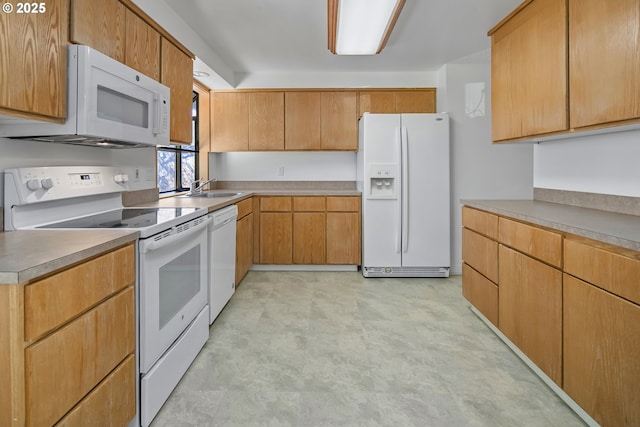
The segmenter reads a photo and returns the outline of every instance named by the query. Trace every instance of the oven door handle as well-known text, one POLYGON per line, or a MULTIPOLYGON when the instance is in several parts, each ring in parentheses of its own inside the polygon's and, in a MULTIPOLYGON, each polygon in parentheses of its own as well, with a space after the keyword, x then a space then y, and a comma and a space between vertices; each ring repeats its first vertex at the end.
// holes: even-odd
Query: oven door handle
POLYGON ((161 232, 159 238, 150 238, 139 241, 139 249, 140 253, 147 253, 175 243, 193 235, 207 228, 212 219, 209 217, 199 224, 184 231, 172 234, 164 237, 161 232))

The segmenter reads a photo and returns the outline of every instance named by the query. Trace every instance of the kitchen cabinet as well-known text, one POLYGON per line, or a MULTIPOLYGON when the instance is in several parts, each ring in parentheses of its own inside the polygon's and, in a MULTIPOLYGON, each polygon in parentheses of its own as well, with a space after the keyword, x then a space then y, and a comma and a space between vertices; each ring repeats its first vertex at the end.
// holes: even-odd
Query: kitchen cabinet
POLYGON ((197 81, 194 81, 193 90, 194 92, 198 93, 198 132, 199 134, 198 139, 199 161, 198 169, 199 177, 204 180, 209 180, 209 158, 211 134, 211 124, 210 119, 211 115, 210 110, 210 93, 209 89, 197 81))
POLYGON ((365 112, 374 113, 385 113, 389 114, 402 113, 436 113, 436 93, 435 89, 411 89, 413 90, 395 91, 386 90, 364 91, 359 91, 359 117, 365 112))
POLYGON ((127 8, 125 12, 126 34, 125 58, 124 63, 130 67, 158 81, 160 80, 160 34, 142 19, 127 8))
POLYGON ((334 264, 357 265, 361 265, 361 215, 360 211, 361 201, 360 197, 352 196, 344 196, 340 197, 327 197, 327 224, 326 228, 327 232, 327 264, 334 264))
POLYGON ((552 0, 532 0, 524 3, 489 32, 491 39, 491 56, 492 140, 497 142, 568 130, 567 45, 567 14, 566 1, 552 0))
POLYGON ((319 150, 321 146, 321 96, 320 92, 303 92, 294 91, 290 92, 285 92, 285 150, 319 150))
POLYGON ((356 92, 321 92, 321 150, 350 150, 357 151, 358 147, 358 134, 356 92))
POLYGON ((570 123, 572 128, 576 128, 640 118, 640 104, 637 100, 640 89, 640 41, 637 30, 640 26, 640 11, 637 0, 590 1, 570 0, 569 5, 569 55, 570 123))
POLYGON ((293 260, 292 245, 292 224, 291 197, 260 197, 260 264, 291 264, 293 260))
POLYGON ((237 287, 249 270, 253 262, 253 198, 249 198, 241 201, 237 204, 238 210, 238 215, 236 233, 236 266, 235 281, 237 287))
POLYGON ((88 45, 121 63, 125 62, 126 25, 125 20, 126 7, 119 1, 115 0, 94 1, 88 0, 71 0, 70 21, 70 41, 76 44, 88 45))
POLYGON ((87 425, 88 420, 99 417, 101 424, 126 426, 136 413, 135 330, 134 284, 135 280, 135 252, 133 244, 107 253, 45 278, 26 284, 0 286, 0 301, 4 307, 0 324, 0 385, 3 395, 13 396, 0 404, 0 425, 29 426, 50 426, 60 421, 62 425, 87 425))
POLYGON ((249 93, 249 108, 248 125, 249 129, 248 138, 248 149, 252 151, 259 151, 284 150, 284 92, 268 92, 258 93, 249 93))
POLYGON ((293 197, 293 264, 325 264, 326 262, 326 197, 293 197))
POLYGON ((360 197, 352 196, 296 196, 292 197, 269 196, 260 198, 259 224, 257 228, 259 251, 257 257, 259 264, 313 264, 317 265, 332 264, 359 265, 361 249, 360 228, 360 197))
POLYGON ((464 297, 495 325, 498 326, 498 232, 498 216, 490 213, 470 208, 465 206, 462 211, 463 238, 462 243, 462 292, 464 297))
POLYGON ((0 61, 0 114, 40 120, 63 122, 66 116, 66 91, 67 45, 69 34, 69 11, 68 0, 51 0, 45 3, 47 13, 39 14, 13 14, 1 13, 0 18, 0 61))
POLYGON ((640 274, 640 254, 584 239, 567 238, 564 245, 565 261, 564 290, 564 390, 588 413, 602 426, 634 426, 640 424, 640 366, 637 360, 640 353, 640 290, 637 285, 640 274))
POLYGON ((160 82, 164 84, 170 88, 171 103, 170 106, 170 141, 177 143, 191 144, 192 140, 192 111, 193 93, 192 89, 193 81, 193 60, 167 39, 163 37, 161 40, 161 77, 160 82))
POLYGON ((244 151, 248 150, 249 126, 248 122, 249 108, 249 94, 245 92, 213 92, 211 99, 212 104, 211 115, 212 135, 211 146, 211 152, 240 151, 244 151))

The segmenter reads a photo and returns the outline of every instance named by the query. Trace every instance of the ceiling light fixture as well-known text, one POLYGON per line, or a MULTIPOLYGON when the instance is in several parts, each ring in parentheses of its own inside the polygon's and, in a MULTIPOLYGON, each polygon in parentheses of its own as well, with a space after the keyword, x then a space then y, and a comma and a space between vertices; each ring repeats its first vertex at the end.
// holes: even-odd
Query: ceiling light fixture
POLYGON ((340 55, 371 55, 380 53, 385 46, 406 0, 328 0, 328 39, 329 49, 332 53, 340 55))

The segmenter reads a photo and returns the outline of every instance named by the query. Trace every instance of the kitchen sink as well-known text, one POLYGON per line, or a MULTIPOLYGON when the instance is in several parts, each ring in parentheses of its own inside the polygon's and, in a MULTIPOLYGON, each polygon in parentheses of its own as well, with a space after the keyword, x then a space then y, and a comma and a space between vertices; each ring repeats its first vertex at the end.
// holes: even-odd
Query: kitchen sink
POLYGON ((237 196, 241 194, 240 192, 201 192, 199 193, 190 193, 180 196, 181 197, 189 197, 189 198, 193 197, 210 198, 221 198, 232 197, 237 196))

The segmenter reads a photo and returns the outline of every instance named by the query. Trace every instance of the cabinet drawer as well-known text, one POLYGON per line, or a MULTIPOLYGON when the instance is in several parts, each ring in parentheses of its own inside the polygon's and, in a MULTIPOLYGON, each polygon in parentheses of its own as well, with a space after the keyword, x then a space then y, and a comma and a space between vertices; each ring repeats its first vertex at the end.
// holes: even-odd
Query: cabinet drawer
POLYGON ((340 196, 336 197, 327 197, 327 211, 346 212, 359 212, 360 206, 360 197, 344 196, 340 196))
POLYGON ((260 211, 276 211, 285 212, 291 211, 291 197, 260 197, 260 211))
POLYGON ((493 214, 482 211, 464 206, 462 209, 462 225, 479 233, 487 236, 495 240, 498 240, 498 216, 493 214))
POLYGON ((499 241, 504 244, 558 268, 562 268, 562 235, 554 232, 548 231, 538 227, 529 225, 501 217, 499 220, 499 241))
POLYGON ((465 263, 462 264, 462 290, 463 296, 485 316, 490 321, 498 327, 498 287, 492 282, 465 263))
POLYGON ((247 215, 253 211, 253 198, 248 198, 237 203, 238 213, 238 217, 236 218, 240 219, 247 215))
POLYGON ((130 245, 54 275, 25 287, 25 338, 26 342, 32 342, 40 336, 62 324, 121 289, 135 282, 135 254, 133 245, 130 245))
POLYGON ((640 304, 640 260, 632 258, 600 248, 593 246, 588 243, 571 239, 565 239, 564 247, 565 251, 565 272, 582 279, 637 304, 640 304))
POLYGON ((326 197, 293 197, 293 210, 296 211, 319 212, 324 212, 326 208, 326 197))
POLYGON ((135 345, 134 296, 133 286, 128 288, 91 310, 59 330, 25 350, 25 360, 26 418, 28 426, 40 426, 51 425, 57 421, 90 391, 128 355, 133 353, 135 345))
POLYGON ((103 425, 108 426, 126 426, 134 418, 136 411, 135 380, 135 357, 132 353, 116 369, 68 414, 58 423, 55 427, 78 427, 103 425))
POLYGON ((498 283, 498 243, 488 238, 466 228, 462 229, 462 257, 463 261, 488 278, 495 283, 498 283))

